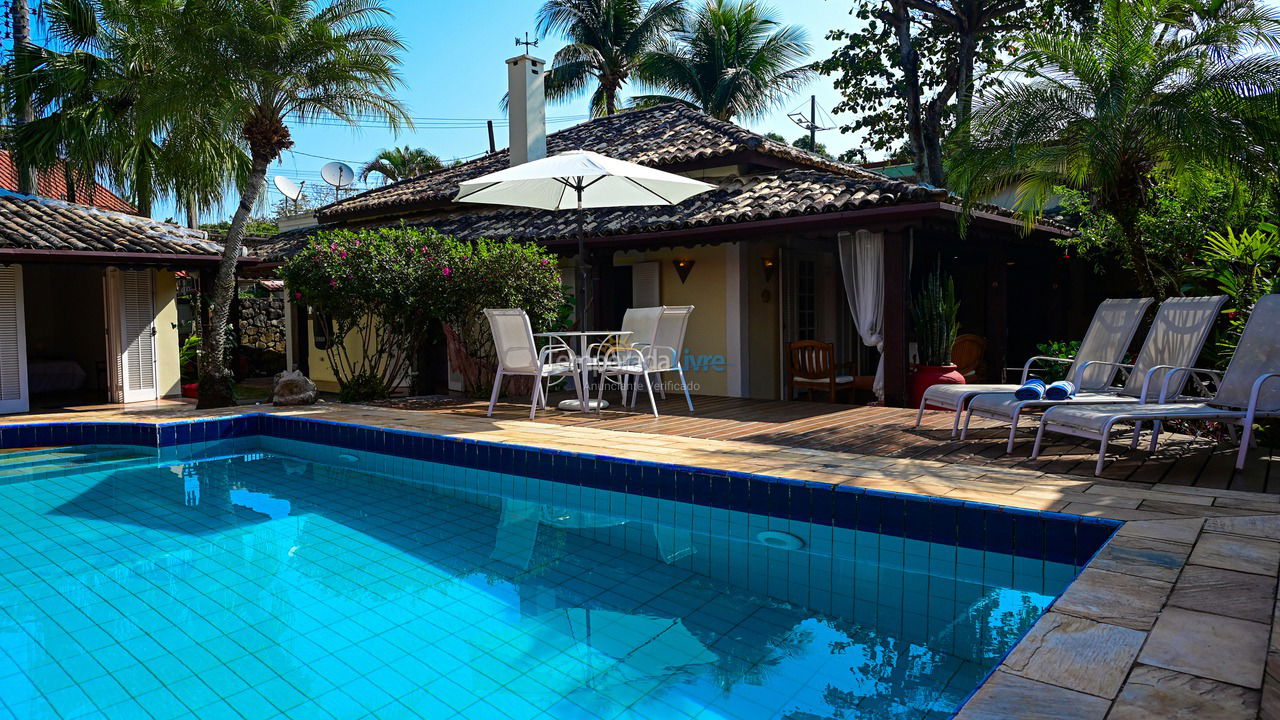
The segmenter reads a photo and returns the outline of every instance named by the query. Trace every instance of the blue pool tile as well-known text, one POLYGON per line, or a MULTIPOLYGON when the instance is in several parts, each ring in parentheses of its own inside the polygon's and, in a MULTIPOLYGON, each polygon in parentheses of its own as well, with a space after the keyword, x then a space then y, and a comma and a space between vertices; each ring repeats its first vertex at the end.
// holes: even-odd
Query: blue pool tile
POLYGON ((1007 513, 998 511, 988 511, 985 516, 986 524, 985 534, 986 538, 985 550, 989 552, 1006 553, 1012 553, 1014 549, 1014 521, 1013 516, 1007 513))
POLYGON ((936 499, 928 504, 928 519, 929 537, 920 539, 927 539, 931 542, 950 546, 956 545, 958 536, 959 509, 956 505, 946 502, 940 502, 936 499))
POLYGON ((1014 555, 1035 559, 1044 559, 1046 542, 1045 521, 1035 513, 1012 513, 1014 521, 1014 555))

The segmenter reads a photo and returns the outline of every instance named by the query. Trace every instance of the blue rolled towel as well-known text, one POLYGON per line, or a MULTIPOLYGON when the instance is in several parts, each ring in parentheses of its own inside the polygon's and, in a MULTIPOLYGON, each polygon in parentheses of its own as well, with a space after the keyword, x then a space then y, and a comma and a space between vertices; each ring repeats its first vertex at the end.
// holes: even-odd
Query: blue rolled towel
POLYGON ((1073 382, 1063 380, 1052 383, 1045 389, 1044 396, 1045 399, 1055 401, 1062 401, 1070 399, 1076 394, 1077 389, 1073 382))
POLYGON ((1021 401, 1026 401, 1039 400, 1044 397, 1046 389, 1046 384, 1043 380, 1036 378, 1031 378, 1022 386, 1015 391, 1015 398, 1021 401))

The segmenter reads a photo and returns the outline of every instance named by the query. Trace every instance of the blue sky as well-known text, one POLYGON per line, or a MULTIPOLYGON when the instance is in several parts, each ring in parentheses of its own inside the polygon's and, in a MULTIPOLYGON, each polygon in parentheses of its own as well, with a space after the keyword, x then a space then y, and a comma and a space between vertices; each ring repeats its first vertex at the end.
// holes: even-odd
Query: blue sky
MULTIPOLYGON (((532 35, 541 0, 475 0, 461 3, 438 0, 387 0, 387 7, 395 14, 394 23, 408 46, 402 70, 405 86, 398 94, 413 116, 427 118, 504 119, 497 103, 507 88, 504 60, 518 54, 513 38, 527 31, 532 35)), ((308 188, 322 185, 318 169, 331 158, 345 161, 356 167, 387 147, 406 144, 425 147, 443 158, 469 157, 487 150, 487 133, 480 121, 476 127, 443 127, 441 122, 421 123, 418 129, 401 132, 398 137, 384 128, 366 127, 354 130, 343 127, 292 126, 295 145, 269 173, 307 181, 308 188)), ((784 22, 801 26, 807 31, 815 59, 828 57, 836 44, 824 39, 830 29, 851 23, 849 0, 772 0, 771 4, 784 22)), ((829 112, 839 100, 829 77, 820 77, 766 118, 745 124, 755 131, 778 131, 791 140, 805 133, 786 117, 787 112, 802 106, 807 113, 809 94, 817 94, 819 104, 829 112)), ((586 96, 573 101, 548 106, 548 118, 576 118, 548 122, 551 132, 587 118, 586 96)), ((819 133, 819 140, 837 153, 855 145, 854 138, 834 130, 819 133)), ((532 54, 549 60, 563 43, 558 37, 544 38, 532 54)), ((228 218, 235 203, 229 197, 222 211, 206 213, 205 221, 228 218)), ((155 209, 157 219, 178 215, 168 203, 155 209)), ((500 124, 495 131, 499 148, 506 146, 506 128, 500 124)), ((270 203, 281 198, 269 181, 270 203)))

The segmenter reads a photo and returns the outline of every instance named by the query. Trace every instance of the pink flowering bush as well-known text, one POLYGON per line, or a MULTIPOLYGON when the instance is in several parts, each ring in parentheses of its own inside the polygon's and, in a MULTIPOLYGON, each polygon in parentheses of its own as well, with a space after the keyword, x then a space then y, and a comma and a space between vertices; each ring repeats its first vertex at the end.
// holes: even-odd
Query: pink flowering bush
POLYGON ((325 349, 346 401, 384 398, 407 377, 416 349, 442 332, 449 338, 451 361, 463 371, 469 393, 479 391, 492 377, 492 346, 482 311, 486 307, 524 307, 537 331, 552 327, 563 314, 562 284, 551 253, 535 246, 507 241, 463 241, 434 231, 403 226, 376 229, 323 231, 280 269, 295 302, 304 302, 331 327, 331 341, 325 349))

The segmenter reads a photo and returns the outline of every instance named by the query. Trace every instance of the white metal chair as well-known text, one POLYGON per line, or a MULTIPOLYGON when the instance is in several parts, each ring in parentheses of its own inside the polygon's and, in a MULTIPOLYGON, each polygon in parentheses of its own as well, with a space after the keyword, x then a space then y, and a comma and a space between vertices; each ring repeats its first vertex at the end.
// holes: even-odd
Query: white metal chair
MULTIPOLYGON (((690 413, 694 412, 693 406, 681 362, 688 321, 695 307, 691 306, 663 306, 658 320, 653 345, 639 350, 643 353, 647 376, 657 376, 659 393, 665 400, 665 389, 662 380, 662 373, 675 372, 679 375, 680 381, 690 413)), ((631 405, 634 407, 638 390, 638 384, 633 391, 631 405)))
MULTIPOLYGON (((603 372, 606 361, 605 355, 614 348, 641 348, 653 345, 659 320, 663 312, 663 307, 630 308, 625 311, 620 332, 588 347, 585 360, 593 371, 603 372)), ((620 385, 624 404, 626 403, 627 383, 631 375, 623 373, 613 375, 620 385)), ((610 374, 601 374, 601 387, 610 378, 610 374)))
POLYGON ((1049 408, 1042 417, 1031 458, 1038 458, 1045 432, 1053 432, 1100 441, 1095 475, 1100 474, 1104 466, 1111 433, 1119 423, 1137 424, 1145 422, 1155 423, 1150 447, 1155 448, 1159 438, 1159 423, 1168 420, 1215 421, 1243 427, 1235 467, 1242 470, 1253 435, 1255 418, 1280 416, 1280 384, 1268 382, 1280 376, 1280 295, 1266 295, 1257 302, 1242 334, 1235 352, 1225 373, 1189 367, 1175 368, 1165 375, 1159 402, 1127 405, 1072 405, 1049 408), (1207 375, 1219 379, 1216 392, 1211 399, 1201 402, 1167 402, 1172 376, 1207 375))
POLYGON ((618 345, 607 348, 600 357, 598 369, 602 374, 597 397, 602 400, 606 377, 620 378, 623 389, 623 398, 625 402, 626 385, 625 380, 629 377, 634 378, 633 382, 638 393, 639 384, 643 382, 654 416, 659 417, 653 392, 653 385, 650 377, 649 352, 652 346, 635 347, 624 345, 618 345))
MULTIPOLYGON (((539 403, 546 408, 546 392, 543 388, 543 379, 556 376, 577 376, 577 355, 567 345, 553 340, 540 350, 537 348, 528 316, 522 309, 484 309, 484 313, 490 323, 498 364, 487 415, 491 417, 505 375, 525 375, 534 377, 531 405, 530 420, 534 419, 539 403)), ((576 382, 575 387, 580 402, 585 401, 585 395, 576 382)))
MULTIPOLYGON (((982 393, 970 399, 960 439, 965 440, 972 416, 977 416, 1010 423, 1007 452, 1013 451, 1020 418, 1026 414, 1042 412, 1049 407, 1068 404, 1127 403, 1147 402, 1152 387, 1160 385, 1165 375, 1175 368, 1188 366, 1196 361, 1227 297, 1220 296, 1171 298, 1162 303, 1134 363, 1130 365, 1091 360, 1079 364, 1075 376, 1069 377, 1080 389, 1072 398, 1064 400, 1020 400, 1012 393, 982 393), (1093 367, 1112 366, 1126 370, 1128 374, 1123 386, 1086 387, 1081 380, 1093 367)), ((1176 392, 1180 392, 1188 373, 1178 373, 1176 392)))
POLYGON ((1151 298, 1133 299, 1108 299, 1101 303, 1096 311, 1075 358, 1031 357, 1024 366, 1019 384, 940 384, 929 387, 923 395, 915 424, 920 425, 927 406, 940 407, 954 411, 952 437, 956 437, 963 413, 972 398, 983 393, 1013 393, 1030 377, 1032 366, 1037 363, 1071 364, 1066 377, 1077 378, 1084 384, 1079 387, 1097 388, 1110 385, 1118 369, 1113 365, 1099 365, 1082 376, 1076 371, 1086 362, 1118 363, 1127 349, 1147 308, 1152 302, 1151 298))

